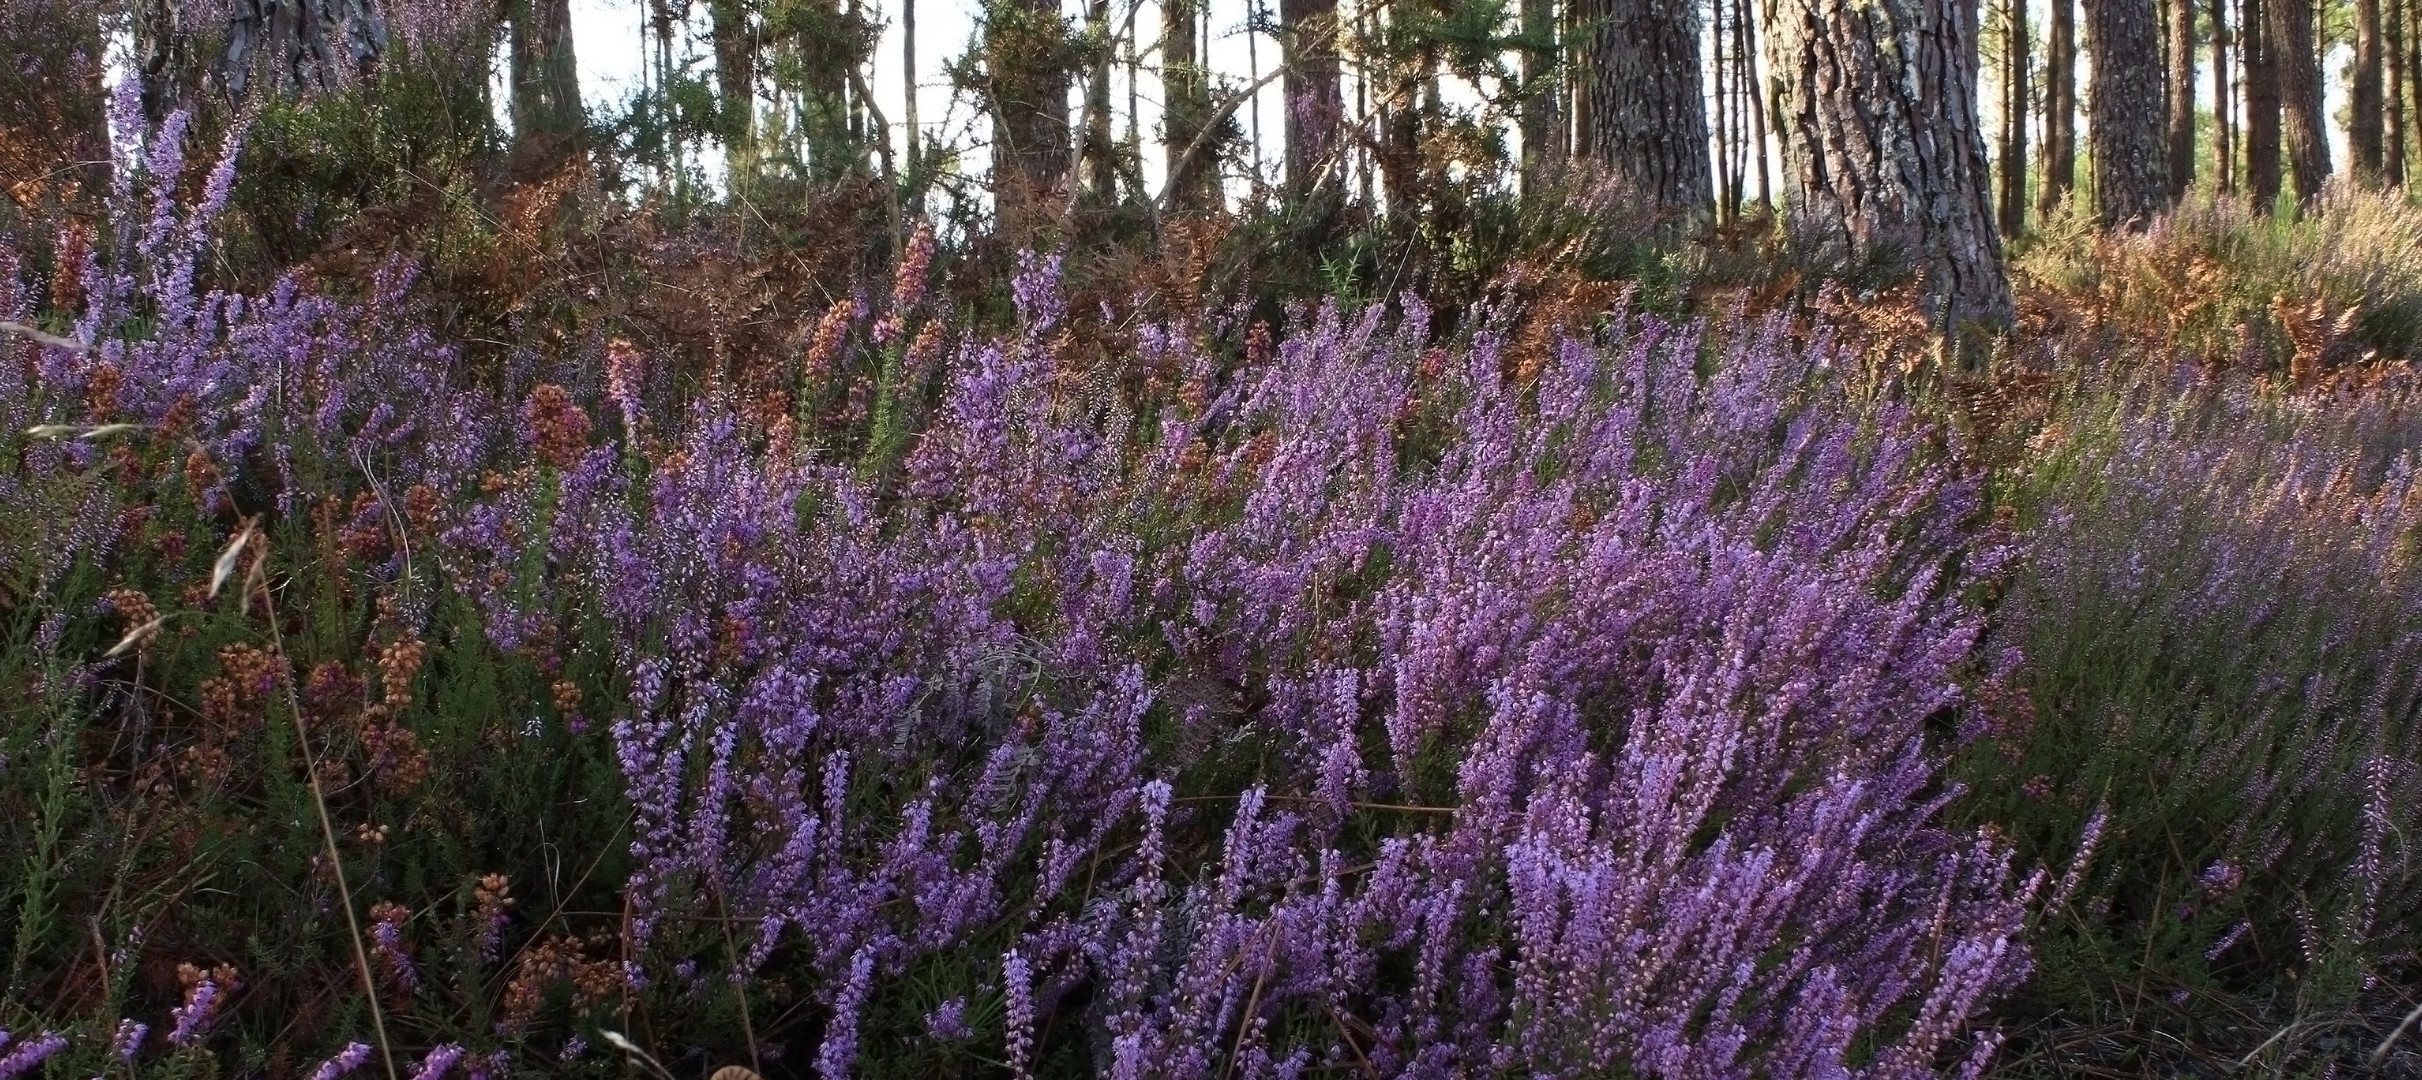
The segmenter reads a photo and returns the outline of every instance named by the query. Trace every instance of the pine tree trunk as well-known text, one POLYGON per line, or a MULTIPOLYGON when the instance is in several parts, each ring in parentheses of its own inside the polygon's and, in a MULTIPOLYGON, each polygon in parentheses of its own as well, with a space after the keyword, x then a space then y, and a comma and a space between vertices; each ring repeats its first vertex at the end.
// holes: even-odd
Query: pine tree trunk
POLYGON ((2281 151, 2282 147, 2281 96, 2268 9, 2273 0, 2244 0, 2241 25, 2245 71, 2245 142, 2248 196, 2257 212, 2270 213, 2282 190, 2281 151))
POLYGON ((1055 215, 1064 207, 1073 149, 1067 99, 1070 86, 1067 27, 1060 15, 1057 0, 998 0, 988 6, 984 46, 993 129, 993 168, 997 211, 1004 231, 1016 238, 1055 215))
POLYGON ((2005 0, 2005 18, 2002 125, 1999 153, 1999 227, 2004 238, 2019 236, 2025 226, 2027 173, 2029 35, 2024 0, 2005 0))
POLYGON ((2312 0, 2265 0, 2266 50, 2278 88, 2298 204, 2307 204, 2319 195, 2331 170, 2323 95, 2321 59, 2314 42, 2312 0))
POLYGON ((2196 0, 2172 0, 2168 55, 2169 68, 2167 134, 2167 194, 2169 204, 2175 205, 2182 201, 2195 176, 2196 163, 2195 52, 2196 0))
POLYGON ((1889 256, 1905 259, 1919 273, 1929 316, 1947 330, 1970 324, 2007 325, 2013 305, 1995 231, 1978 112, 1971 42, 1976 32, 1964 0, 1777 0, 1765 37, 1788 175, 1787 212, 1795 227, 1812 231, 1821 251, 1843 260, 1889 256))
POLYGON ((1563 80, 1556 61, 1561 39, 1554 0, 1522 0, 1520 9, 1521 29, 1526 44, 1522 54, 1522 75, 1526 92, 1520 111, 1520 135, 1522 142, 1523 180, 1526 192, 1537 191, 1542 168, 1564 157, 1564 119, 1561 99, 1563 80))
POLYGON ((758 50, 754 22, 742 0, 711 0, 709 6, 710 36, 715 56, 717 84, 734 172, 743 170, 755 155, 755 66, 758 50))
POLYGON ((2405 181, 2405 149, 2406 111, 2404 66, 2406 24, 2404 0, 2389 0, 2384 19, 2382 42, 2384 84, 2383 103, 2384 113, 2382 183, 2391 188, 2402 188, 2405 181))
POLYGON ((2048 0, 2050 10, 2047 31, 2043 180, 2039 191, 2038 214, 2048 217, 2067 203, 2076 179, 2076 75, 2075 0, 2048 0))
POLYGON ((1117 164, 1111 124, 1112 116, 1110 80, 1114 45, 1110 28, 1110 0, 1090 0, 1087 9, 1088 44, 1092 48, 1085 97, 1083 140, 1080 156, 1085 190, 1095 202, 1106 205, 1117 200, 1117 164))
POLYGON ((1691 0, 1596 0, 1591 44, 1592 156, 1619 181, 1633 189, 1667 224, 1678 226, 1706 214, 1713 200, 1707 111, 1702 89, 1701 37, 1697 5, 1691 0))
POLYGON ((1207 146, 1188 156, 1188 152, 1203 131, 1211 110, 1208 83, 1198 58, 1196 23, 1198 0, 1161 0, 1162 30, 1161 58, 1164 108, 1162 133, 1165 156, 1166 204, 1175 209, 1204 210, 1218 205, 1214 148, 1207 146))
POLYGON ((1295 195, 1333 196, 1342 187, 1342 162, 1338 160, 1338 135, 1344 111, 1339 51, 1336 0, 1279 0, 1286 71, 1282 78, 1285 106, 1285 186, 1295 195))
POLYGON ((2142 228, 2168 206, 2167 95, 2161 65, 2150 61, 2161 48, 2153 0, 2086 0, 2087 33, 2091 50, 2091 162, 2098 221, 2105 227, 2142 228))
POLYGON ((2350 90, 2348 133, 2355 181, 2366 188, 2379 186, 2384 165, 2382 27, 2379 0, 2355 0, 2355 55, 2350 90))
POLYGON ((344 80, 370 75, 387 46, 387 27, 373 0, 232 0, 219 76, 232 98, 244 97, 257 70, 269 92, 283 94, 329 88, 344 80))
POLYGON ((2236 146, 2236 129, 2231 81, 2231 41, 2228 18, 2228 0, 2212 0, 2211 14, 2213 30, 2212 85, 2215 108, 2214 141, 2215 159, 2214 178, 2216 193, 2227 194, 2234 191, 2234 166, 2236 146))
POLYGON ((580 99, 568 0, 514 0, 507 10, 511 39, 510 68, 510 105, 517 145, 526 148, 551 146, 547 153, 562 152, 564 138, 578 134, 585 121, 580 99))

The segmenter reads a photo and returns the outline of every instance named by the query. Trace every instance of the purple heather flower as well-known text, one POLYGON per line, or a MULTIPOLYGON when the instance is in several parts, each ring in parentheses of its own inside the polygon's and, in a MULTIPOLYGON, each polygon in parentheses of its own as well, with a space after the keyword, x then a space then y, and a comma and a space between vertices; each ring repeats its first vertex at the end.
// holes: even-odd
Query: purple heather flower
POLYGON ((351 1042, 336 1055, 323 1062, 309 1074, 308 1080, 336 1080, 360 1067, 367 1059, 373 1048, 368 1044, 360 1042, 351 1042))

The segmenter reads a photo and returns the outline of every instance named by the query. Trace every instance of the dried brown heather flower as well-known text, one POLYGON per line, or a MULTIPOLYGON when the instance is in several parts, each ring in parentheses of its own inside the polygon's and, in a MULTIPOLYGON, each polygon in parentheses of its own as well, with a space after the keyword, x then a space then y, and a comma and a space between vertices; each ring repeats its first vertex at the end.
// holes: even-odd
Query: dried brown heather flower
POLYGON ((177 773, 188 786, 215 789, 225 784, 232 770, 232 760, 221 742, 212 740, 185 748, 178 760, 177 773))
POLYGON ((568 936, 548 939, 529 946, 519 956, 503 993, 502 1010, 497 1026, 500 1033, 511 1035, 525 1031, 536 1019, 551 988, 572 978, 582 959, 578 942, 568 936))
POLYGON ((845 298, 834 302, 820 319, 811 339, 802 376, 812 385, 823 377, 838 358, 849 327, 855 316, 855 302, 845 298))
POLYGON ((140 626, 160 617, 159 610, 143 591, 121 586, 105 594, 107 600, 128 626, 140 626))
POLYGON ((367 687, 346 665, 335 662, 324 662, 312 668, 303 685, 302 703, 313 717, 324 720, 337 718, 350 712, 359 702, 367 687))
POLYGON ((569 680, 558 680, 553 684, 552 689, 554 703, 559 712, 570 713, 577 711, 582 701, 582 693, 579 687, 569 680))
POLYGON ((376 498, 367 492, 356 494, 346 528, 340 538, 340 542, 351 557, 366 560, 382 557, 389 550, 391 537, 383 508, 376 498))
POLYGON ((376 779, 380 788, 391 795, 402 795, 418 787, 427 777, 429 770, 427 754, 419 746, 414 733, 398 724, 387 722, 375 722, 366 725, 361 736, 364 752, 368 760, 368 770, 376 779))
POLYGON ((184 477, 189 491, 197 496, 220 483, 221 474, 206 452, 198 447, 191 451, 184 464, 184 477))
POLYGON ((90 255, 90 240, 85 226, 79 222, 69 226, 59 248, 49 290, 51 305, 55 311, 72 312, 82 309, 85 298, 82 274, 90 255))
POLYGON ((381 674, 381 682, 384 702, 393 709, 399 710, 412 701, 410 684, 425 659, 425 645, 416 638, 402 638, 382 648, 377 661, 381 674))
POLYGON ((425 484, 414 484, 405 492, 404 507, 406 521, 416 530, 423 533, 434 533, 440 523, 439 517, 441 506, 437 491, 425 484))
POLYGON ((117 396, 123 384, 123 377, 116 366, 105 361, 96 364, 87 377, 84 393, 84 404, 88 417, 95 422, 106 422, 117 412, 117 396))
POLYGON ((568 468, 575 465, 587 447, 590 430, 589 417, 571 399, 568 391, 556 384, 541 384, 531 394, 523 409, 526 433, 542 460, 558 468, 568 468))

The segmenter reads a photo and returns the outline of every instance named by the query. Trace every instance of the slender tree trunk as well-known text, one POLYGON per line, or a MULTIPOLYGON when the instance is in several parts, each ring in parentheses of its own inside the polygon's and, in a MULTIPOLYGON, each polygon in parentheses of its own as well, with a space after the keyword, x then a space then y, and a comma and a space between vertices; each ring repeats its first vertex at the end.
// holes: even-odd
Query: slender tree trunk
POLYGON ((1692 0, 1595 0, 1596 24, 1591 44, 1592 156, 1633 189, 1668 223, 1680 224, 1705 214, 1713 201, 1708 118, 1702 87, 1702 67, 1697 6, 1692 0))
POLYGON ((1287 66, 1281 81, 1285 92, 1285 187, 1291 194, 1331 199, 1341 187, 1342 163, 1336 160, 1339 152, 1338 134, 1344 110, 1338 40, 1337 0, 1280 0, 1283 58, 1287 66))
POLYGON ((1751 0, 1737 0, 1736 20, 1739 53, 1743 59, 1747 84, 1747 107, 1752 119, 1751 129, 1753 144, 1751 156, 1755 164, 1758 188, 1758 200, 1761 211, 1771 212, 1773 204, 1767 152, 1769 129, 1765 94, 1757 61, 1756 41, 1753 36, 1754 17, 1751 0))
POLYGON ((2318 196, 2331 169, 2328 144, 2320 56, 2315 47, 2312 0, 2265 0, 2265 48, 2278 88, 2295 191, 2300 206, 2318 196))
POLYGON ((1561 107, 1563 77, 1556 59, 1560 43, 1555 0, 1521 0, 1521 28, 1525 44, 1522 54, 1522 75, 1526 92, 1520 114, 1524 190, 1537 192, 1543 167, 1562 158, 1564 111, 1561 107))
POLYGON ((2002 125, 1999 153, 1999 227, 2004 237, 2017 237, 2025 226, 2027 176, 2029 40, 2025 0, 2005 0, 2005 20, 2002 125))
POLYGON ((1730 199, 1734 145, 1730 98, 1732 94, 1734 73, 1727 47, 1726 6, 1720 2, 1709 4, 1710 24, 1708 35, 1711 45, 1709 72, 1712 77, 1713 162, 1715 220, 1720 224, 1729 220, 1736 204, 1730 199))
POLYGON ((2393 188, 2402 188, 2405 181, 2405 149, 2406 111, 2404 65, 2406 24, 2404 0, 2389 0, 2384 16, 2383 40, 2384 112, 2382 183, 2393 188))
POLYGON ((1188 152, 1203 132, 1211 110, 1208 83, 1198 58, 1196 25, 1198 0, 1162 0, 1162 78, 1164 90, 1163 136, 1168 206, 1199 211, 1218 205, 1214 148, 1206 146, 1189 157, 1188 152))
POLYGON ((2166 127, 2168 110, 2166 88, 2160 64, 2148 61, 2160 50, 2153 0, 2085 0, 2091 63, 2091 164, 2098 219, 2104 227, 2141 228, 2168 207, 2166 127))
POLYGON ((2354 174, 2357 183, 2365 187, 2379 186, 2384 166, 2383 34, 2379 0, 2355 0, 2355 54, 2350 90, 2348 134, 2354 174))
POLYGON ((993 166, 998 213, 1003 228, 1013 237, 1058 214, 1064 204, 1071 165, 1072 147, 1067 100, 1069 90, 1068 35, 1056 0, 997 0, 987 8, 984 50, 988 70, 989 110, 993 117, 993 166))
POLYGON ((2241 23, 2245 72, 2247 193, 2256 211, 2270 213, 2282 190, 2282 110, 2274 41, 2269 31, 2271 19, 2268 7, 2275 0, 2243 0, 2241 23))
POLYGON ((2236 146, 2235 114, 2231 78, 2230 34, 2228 18, 2229 0, 2211 0, 2211 15, 2213 28, 2212 85, 2215 108, 2214 141, 2214 176, 2216 192, 2224 195, 2234 192, 2234 166, 2236 146))
POLYGON ((899 0, 901 12, 903 86, 904 90, 903 121, 906 144, 906 166, 910 185, 922 191, 922 130, 919 122, 916 39, 916 0, 899 0))
POLYGON ((1847 259, 1892 255, 1909 261, 1920 275, 1929 315, 1947 330, 1970 324, 2007 325, 2013 305, 1995 231, 1978 113, 1971 41, 1977 32, 1963 0, 1776 0, 1774 18, 1766 28, 1767 65, 1777 81, 1777 107, 1789 177, 1786 209, 1795 227, 1811 230, 1822 251, 1847 259))
POLYGON ((2076 75, 2075 0, 2048 0, 2050 11, 2047 30, 2043 181, 2039 189, 2039 214, 2047 217, 2065 205, 2076 180, 2076 75))
POLYGON ((1089 0, 1086 13, 1088 44, 1092 48, 1084 104, 1084 129, 1080 156, 1084 189, 1095 202, 1106 205, 1117 200, 1117 171, 1112 123, 1111 75, 1114 47, 1110 26, 1110 0, 1089 0))
MULTIPOLYGON (((711 0, 708 6, 710 36, 715 57, 716 77, 732 172, 737 176, 754 168, 756 144, 756 64, 759 48, 754 20, 745 0, 711 0)), ((534 0, 515 0, 526 4, 534 0)))
POLYGON ((2169 29, 2168 63, 2169 67, 2167 133, 2168 202, 2173 205, 2183 200, 2195 177, 2196 161, 2196 116, 2195 97, 2196 55, 2196 0, 2170 0, 2171 18, 2169 29))

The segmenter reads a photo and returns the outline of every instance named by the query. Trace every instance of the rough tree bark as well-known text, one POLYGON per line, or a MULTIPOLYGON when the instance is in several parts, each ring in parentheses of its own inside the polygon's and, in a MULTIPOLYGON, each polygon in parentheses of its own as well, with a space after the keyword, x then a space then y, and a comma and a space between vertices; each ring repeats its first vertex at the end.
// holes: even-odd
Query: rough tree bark
POLYGON ((255 72, 260 74, 264 91, 285 94, 329 88, 342 80, 369 75, 388 46, 386 25, 374 0, 234 0, 229 9, 226 42, 219 69, 221 82, 231 97, 241 98, 252 88, 255 72))
POLYGON ((2166 154, 2167 162, 2167 202, 2173 206, 2182 201, 2196 174, 2196 111, 2195 107, 2196 45, 2196 0, 2170 0, 2168 66, 2166 154))
POLYGON ((2349 146, 2355 180, 2365 187, 2378 187, 2382 177, 2384 148, 2382 22, 2379 0, 2355 0, 2355 51, 2349 102, 2349 146))
POLYGON ((1617 179, 1635 189, 1665 221, 1679 225, 1707 213, 1713 201, 1706 102, 1702 92, 1701 38, 1697 5, 1693 0, 1593 0, 1590 52, 1591 155, 1617 179))
POLYGON ((2305 204, 2318 196, 2331 170, 2323 98, 2321 59, 2314 45, 2312 0, 2265 0, 2265 52, 2272 68, 2285 121, 2286 139, 2298 203, 2305 204))
POLYGON ((2246 189, 2251 205, 2259 213, 2270 213, 2282 190, 2281 147, 2281 100, 2273 43, 2268 32, 2268 0, 2244 0, 2240 22, 2245 73, 2245 117, 2246 189))
MULTIPOLYGON (((506 11, 510 33, 510 109, 517 144, 526 147, 555 143, 582 130, 585 120, 581 104, 568 0, 512 0, 506 11)), ((722 65, 722 46, 718 41, 718 67, 722 65)))
POLYGON ((984 30, 987 105, 993 121, 993 170, 997 212, 1005 232, 1015 237, 1059 213, 1065 200, 1073 150, 1067 100, 1070 87, 1069 34, 1057 0, 997 0, 987 6, 984 30))
POLYGON ((1812 230, 1823 251, 1844 258, 1887 255, 1905 259, 1919 272, 1929 315, 1948 330, 1968 324, 2007 325, 2012 315, 2011 291, 2003 270, 1990 200, 1970 43, 1976 32, 1964 0, 1775 0, 1765 38, 1788 177, 1787 212, 1798 228, 1812 230))
POLYGON ((2049 216, 2066 204, 2075 183, 2076 113, 2076 69, 2075 0, 2049 0, 2045 97, 2043 181, 2038 194, 2038 215, 2049 216))
POLYGON ((2105 227, 2142 228, 2168 207, 2166 127, 2168 111, 2167 90, 2160 64, 2147 61, 2159 54, 2160 44, 2153 0, 2085 0, 2092 63, 2090 80, 2092 173, 2098 220, 2105 227))

